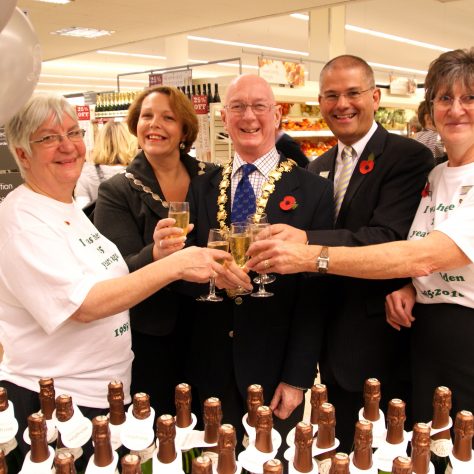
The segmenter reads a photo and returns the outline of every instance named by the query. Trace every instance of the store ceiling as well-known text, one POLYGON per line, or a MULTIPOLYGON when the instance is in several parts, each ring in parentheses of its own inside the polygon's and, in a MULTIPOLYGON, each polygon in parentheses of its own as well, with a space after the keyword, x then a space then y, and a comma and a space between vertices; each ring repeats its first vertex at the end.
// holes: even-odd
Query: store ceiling
MULTIPOLYGON (((474 45, 474 0, 468 0, 323 0, 182 0, 177 3, 161 0, 79 0, 67 5, 54 5, 31 0, 18 0, 17 5, 27 13, 39 39, 43 59, 42 74, 36 90, 53 90, 64 93, 81 92, 87 90, 115 90, 117 74, 163 68, 170 65, 165 60, 115 55, 97 54, 97 50, 133 53, 158 56, 166 56, 166 37, 173 35, 192 35, 304 51, 309 51, 308 22, 288 17, 290 12, 306 12, 326 6, 345 5, 346 24, 387 33, 452 49, 474 45), (94 39, 69 38, 49 34, 58 29, 73 26, 89 27, 116 31, 112 35, 94 39)), ((345 30, 346 52, 358 55, 373 63, 412 68, 423 72, 440 51, 400 43, 345 30)), ((188 41, 188 60, 204 60, 213 61, 240 57, 243 64, 255 67, 259 50, 240 46, 227 46, 194 41, 188 41)), ((237 62, 222 65, 199 67, 193 70, 193 77, 216 77, 238 73, 237 62)), ((132 75, 121 78, 121 88, 125 90, 141 88, 147 84, 147 75, 132 75)), ((378 81, 387 82, 390 70, 376 66, 378 81)), ((263 53, 299 60, 302 56, 265 52, 263 53)), ((399 71, 401 75, 414 75, 421 83, 424 75, 399 71)), ((243 72, 256 71, 245 67, 243 72)))

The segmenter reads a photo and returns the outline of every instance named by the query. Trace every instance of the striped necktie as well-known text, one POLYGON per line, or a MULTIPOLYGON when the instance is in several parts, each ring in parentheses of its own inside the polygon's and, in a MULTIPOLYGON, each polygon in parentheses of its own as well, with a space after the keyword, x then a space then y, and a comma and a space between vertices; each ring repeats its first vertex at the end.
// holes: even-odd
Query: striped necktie
POLYGON ((342 161, 342 167, 334 194, 335 208, 335 214, 337 218, 352 174, 353 166, 353 157, 356 151, 350 146, 345 146, 343 150, 341 155, 342 161))
POLYGON ((237 186, 233 201, 231 216, 231 222, 238 222, 245 221, 248 215, 255 213, 256 207, 256 197, 252 186, 249 179, 250 174, 257 169, 255 165, 251 164, 245 164, 242 166, 243 174, 237 186))

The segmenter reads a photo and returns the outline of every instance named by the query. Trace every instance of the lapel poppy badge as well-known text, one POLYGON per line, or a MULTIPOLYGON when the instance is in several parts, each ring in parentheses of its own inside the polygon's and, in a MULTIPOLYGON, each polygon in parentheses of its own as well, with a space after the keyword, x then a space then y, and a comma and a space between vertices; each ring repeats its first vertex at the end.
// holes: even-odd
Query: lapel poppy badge
POLYGON ((429 181, 428 181, 425 186, 421 193, 422 198, 423 197, 426 197, 430 195, 430 185, 429 181))
POLYGON ((279 204, 280 208, 284 211, 290 211, 296 209, 298 205, 294 196, 285 196, 281 202, 279 204))
POLYGON ((375 163, 374 161, 375 157, 373 152, 371 152, 366 160, 361 161, 359 166, 359 170, 361 174, 365 174, 364 175, 369 173, 374 169, 375 163))

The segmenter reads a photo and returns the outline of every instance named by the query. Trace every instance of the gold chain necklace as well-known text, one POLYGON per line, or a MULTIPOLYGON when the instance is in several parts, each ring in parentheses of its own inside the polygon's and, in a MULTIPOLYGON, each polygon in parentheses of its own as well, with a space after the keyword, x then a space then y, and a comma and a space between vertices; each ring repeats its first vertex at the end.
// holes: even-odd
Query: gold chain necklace
POLYGON ((153 192, 148 186, 144 185, 142 181, 136 178, 133 174, 129 172, 125 172, 125 177, 128 179, 137 186, 141 188, 142 191, 146 193, 151 195, 152 198, 156 201, 160 202, 164 208, 168 208, 169 206, 168 202, 167 201, 162 199, 158 194, 153 192))
MULTIPOLYGON (((293 160, 287 159, 276 168, 270 172, 267 181, 263 184, 260 196, 256 201, 256 215, 255 219, 258 223, 266 207, 269 198, 275 189, 275 183, 282 178, 282 173, 291 171, 296 164, 293 160)), ((218 207, 217 218, 219 225, 222 230, 229 230, 225 222, 227 215, 225 208, 228 199, 227 194, 228 187, 230 186, 230 175, 232 171, 232 160, 223 167, 222 178, 219 187, 219 194, 217 200, 218 207)))

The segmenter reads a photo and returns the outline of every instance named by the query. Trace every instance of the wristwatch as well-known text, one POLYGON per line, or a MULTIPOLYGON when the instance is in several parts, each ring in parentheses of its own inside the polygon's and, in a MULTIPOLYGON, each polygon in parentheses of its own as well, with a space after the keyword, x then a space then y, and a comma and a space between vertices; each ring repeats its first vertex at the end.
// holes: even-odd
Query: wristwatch
POLYGON ((321 252, 316 262, 317 269, 319 273, 323 273, 323 274, 327 273, 329 266, 329 261, 328 248, 327 246, 323 246, 321 250, 321 252))

